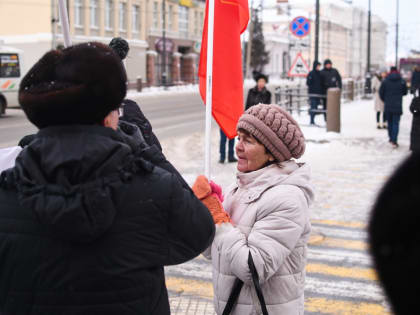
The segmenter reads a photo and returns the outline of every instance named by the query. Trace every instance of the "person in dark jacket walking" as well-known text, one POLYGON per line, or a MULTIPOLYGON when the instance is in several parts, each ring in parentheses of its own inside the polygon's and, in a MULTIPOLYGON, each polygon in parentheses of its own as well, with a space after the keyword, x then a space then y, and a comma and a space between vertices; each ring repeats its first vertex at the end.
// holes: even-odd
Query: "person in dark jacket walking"
POLYGON ((420 69, 416 66, 414 69, 412 73, 411 82, 411 86, 410 88, 411 94, 415 94, 415 93, 420 87, 420 69))
POLYGON ((256 82, 256 86, 248 91, 248 94, 245 106, 245 110, 249 109, 250 107, 261 103, 262 104, 271 104, 271 92, 266 89, 266 85, 268 82, 268 77, 265 75, 260 73, 256 73, 254 77, 254 78, 256 82))
POLYGON ((399 125, 401 116, 403 112, 402 109, 402 101, 403 97, 408 93, 407 86, 405 81, 401 76, 396 67, 391 67, 391 72, 385 79, 381 85, 379 92, 380 97, 385 105, 385 113, 388 123, 388 130, 389 140, 393 147, 396 148, 398 147, 398 141, 399 125))
MULTIPOLYGON (((308 87, 308 94, 315 94, 322 95, 323 91, 321 75, 320 66, 322 65, 318 61, 314 61, 313 66, 313 70, 308 74, 306 83, 308 87)), ((316 112, 313 110, 317 110, 319 105, 321 104, 321 97, 309 96, 310 106, 310 112, 309 110, 310 118, 310 124, 315 126, 315 118, 316 112)))
POLYGON ((123 127, 118 131, 118 109, 126 94, 126 74, 121 62, 109 47, 100 43, 86 43, 47 53, 38 61, 22 80, 19 91, 19 101, 29 120, 40 129, 35 138, 25 147, 16 160, 15 167, 0 173, 0 313, 6 315, 46 315, 69 314, 109 315, 170 314, 163 266, 184 262, 198 255, 211 244, 214 233, 214 223, 208 209, 171 173, 147 161, 149 147, 138 128, 123 127))

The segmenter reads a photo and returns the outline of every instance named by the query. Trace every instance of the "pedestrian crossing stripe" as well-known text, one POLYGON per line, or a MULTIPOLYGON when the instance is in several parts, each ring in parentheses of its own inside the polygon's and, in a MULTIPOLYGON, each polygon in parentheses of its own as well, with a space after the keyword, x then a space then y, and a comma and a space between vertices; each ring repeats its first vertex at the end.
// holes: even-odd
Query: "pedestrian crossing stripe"
POLYGON ((366 229, 366 224, 362 222, 347 222, 343 221, 327 220, 320 220, 315 219, 311 220, 312 225, 313 224, 317 224, 333 226, 338 227, 345 227, 362 229, 366 229))
MULTIPOLYGON (((377 273, 372 267, 371 259, 367 252, 368 246, 365 240, 367 237, 365 229, 367 225, 361 222, 348 222, 329 220, 311 220, 315 232, 310 238, 308 245, 308 262, 306 266, 305 299, 305 314, 376 315, 391 314, 378 281, 377 273)), ((170 292, 208 299, 210 304, 213 297, 212 272, 211 262, 202 256, 183 265, 167 267, 167 286, 170 292)))

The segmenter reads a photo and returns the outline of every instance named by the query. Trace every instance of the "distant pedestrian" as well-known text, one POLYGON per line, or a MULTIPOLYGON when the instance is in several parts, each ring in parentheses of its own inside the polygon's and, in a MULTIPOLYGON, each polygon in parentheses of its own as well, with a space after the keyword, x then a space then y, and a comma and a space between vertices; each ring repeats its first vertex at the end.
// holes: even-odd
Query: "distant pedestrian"
POLYGON ((333 68, 332 66, 332 62, 329 58, 324 61, 324 67, 321 72, 322 83, 323 85, 324 94, 326 94, 328 89, 331 88, 342 88, 342 81, 341 76, 337 69, 333 68))
POLYGON ((376 115, 377 129, 383 129, 381 128, 387 129, 387 125, 386 118, 384 114, 384 103, 381 99, 379 93, 380 87, 382 82, 386 77, 387 73, 386 72, 382 72, 382 73, 374 75, 372 81, 372 90, 374 94, 374 108, 376 112, 376 115))
POLYGON ((250 89, 248 92, 248 94, 245 106, 245 110, 249 109, 252 106, 258 104, 271 104, 271 92, 267 90, 266 85, 268 82, 268 77, 265 75, 260 73, 256 73, 254 77, 254 78, 256 82, 257 83, 255 87, 250 89))
POLYGON ((414 152, 420 152, 420 95, 419 97, 420 92, 420 88, 414 92, 414 97, 410 105, 410 112, 411 112, 413 116, 412 121, 412 125, 410 135, 410 150, 414 152))
POLYGON ((170 309, 164 274, 164 266, 182 263, 195 257, 209 246, 214 236, 214 223, 208 210, 175 175, 147 161, 147 144, 136 126, 119 129, 119 109, 126 94, 127 75, 120 59, 106 44, 90 42, 48 52, 33 66, 22 80, 19 90, 19 102, 28 119, 40 130, 19 155, 13 168, 2 172, 0 176, 0 280, 0 314, 40 314, 45 315, 68 314, 76 315, 135 314, 170 315, 170 309))
POLYGON ((226 142, 228 142, 228 162, 231 163, 237 162, 234 151, 235 138, 229 139, 227 137, 224 133, 222 129, 220 129, 220 143, 219 148, 220 156, 219 163, 223 164, 225 162, 226 156, 226 142))
POLYGON ((369 246, 376 272, 392 309, 392 314, 399 315, 409 315, 416 314, 419 306, 418 297, 420 290, 420 275, 418 271, 420 264, 420 215, 419 211, 420 207, 419 181, 420 167, 420 153, 415 153, 405 161, 389 179, 381 191, 373 208, 368 228, 369 246))
POLYGON ((389 75, 385 78, 381 85, 379 93, 381 99, 384 103, 385 113, 387 119, 388 125, 388 129, 389 141, 395 149, 398 147, 398 141, 399 125, 401 116, 403 112, 402 107, 403 96, 404 96, 408 93, 406 81, 402 78, 396 67, 391 67, 391 71, 389 75))
MULTIPOLYGON (((296 121, 285 111, 276 105, 259 104, 251 107, 241 117, 237 126, 239 140, 236 149, 238 160, 236 180, 225 192, 223 207, 214 200, 209 203, 214 220, 217 225, 215 238, 210 249, 204 253, 207 258, 211 258, 213 267, 213 279, 216 314, 221 315, 231 294, 234 284, 243 282, 239 297, 229 314, 238 315, 262 314, 261 309, 262 303, 258 301, 255 291, 261 289, 269 314, 304 315, 304 305, 305 268, 307 257, 307 244, 311 231, 309 207, 313 200, 314 192, 310 178, 311 174, 309 165, 295 162, 305 153, 305 139, 296 121), (253 276, 258 277, 255 284, 253 276)), ((212 184, 206 186, 206 180, 201 179, 192 187, 197 196, 220 196, 220 189, 215 189, 212 184)))
POLYGON ((413 71, 412 73, 411 82, 411 86, 410 88, 411 94, 415 94, 415 93, 420 87, 420 68, 417 66, 415 66, 413 71))
MULTIPOLYGON (((312 71, 308 74, 306 83, 308 87, 308 94, 314 94, 323 95, 323 89, 321 75, 320 66, 321 68, 321 63, 317 61, 314 61, 312 71)), ((315 111, 321 103, 325 101, 321 97, 315 96, 310 96, 309 98, 310 104, 310 108, 309 112, 310 118, 310 125, 315 125, 315 117, 317 114, 315 111)), ((324 114, 324 118, 327 116, 324 114)))
MULTIPOLYGON (((331 88, 337 88, 341 89, 342 87, 342 80, 340 74, 337 69, 333 68, 332 66, 332 62, 329 58, 324 61, 324 67, 321 71, 321 76, 323 92, 321 93, 327 96, 328 94, 328 89, 331 88)), ((323 108, 326 112, 327 108, 327 100, 325 97, 323 104, 323 108)), ((325 113, 324 115, 325 121, 327 117, 325 113)))

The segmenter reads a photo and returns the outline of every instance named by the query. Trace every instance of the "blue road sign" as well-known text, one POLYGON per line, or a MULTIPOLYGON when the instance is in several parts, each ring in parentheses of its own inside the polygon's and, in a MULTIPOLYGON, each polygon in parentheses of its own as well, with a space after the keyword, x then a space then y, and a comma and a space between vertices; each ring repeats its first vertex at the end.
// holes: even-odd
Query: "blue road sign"
POLYGON ((308 35, 310 32, 311 25, 309 20, 305 17, 301 16, 294 18, 290 24, 290 30, 292 34, 299 38, 302 38, 308 35))

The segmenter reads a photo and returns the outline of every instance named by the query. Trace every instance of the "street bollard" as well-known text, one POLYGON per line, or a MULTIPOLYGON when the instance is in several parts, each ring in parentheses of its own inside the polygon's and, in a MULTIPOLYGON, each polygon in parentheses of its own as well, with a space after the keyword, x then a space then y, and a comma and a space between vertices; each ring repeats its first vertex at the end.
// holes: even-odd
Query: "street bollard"
POLYGON ((348 83, 348 100, 350 101, 354 101, 354 87, 355 85, 353 80, 350 80, 348 83))
POLYGON ((338 88, 329 88, 327 94, 327 132, 331 131, 340 133, 341 129, 340 106, 341 108, 341 90, 338 88))
POLYGON ((142 91, 142 80, 141 76, 138 76, 136 82, 137 91, 140 92, 142 91))

